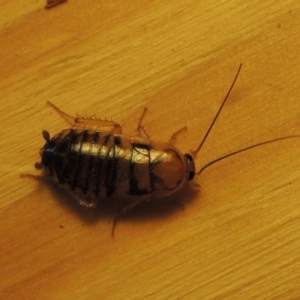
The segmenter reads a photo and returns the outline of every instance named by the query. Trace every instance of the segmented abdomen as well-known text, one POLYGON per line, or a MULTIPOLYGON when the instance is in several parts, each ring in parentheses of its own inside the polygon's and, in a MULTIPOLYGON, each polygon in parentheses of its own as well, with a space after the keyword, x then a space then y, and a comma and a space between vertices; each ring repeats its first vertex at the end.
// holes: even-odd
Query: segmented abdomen
POLYGON ((51 153, 51 159, 44 164, 49 170, 51 175, 58 184, 68 185, 70 189, 82 194, 102 199, 110 196, 114 194, 121 195, 139 195, 151 193, 150 162, 150 150, 147 144, 134 143, 129 137, 114 134, 107 132, 100 132, 92 130, 74 129, 67 129, 52 138, 50 143, 41 150, 43 153, 48 152, 48 158, 51 153))

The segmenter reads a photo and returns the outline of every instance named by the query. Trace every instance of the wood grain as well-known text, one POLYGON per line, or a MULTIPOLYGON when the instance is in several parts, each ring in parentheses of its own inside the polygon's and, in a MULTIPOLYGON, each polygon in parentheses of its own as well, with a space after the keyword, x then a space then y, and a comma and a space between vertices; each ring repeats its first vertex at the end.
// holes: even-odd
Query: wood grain
POLYGON ((102 118, 111 118, 124 126, 124 133, 133 134, 144 105, 150 110, 144 124, 154 140, 167 141, 173 132, 186 125, 189 130, 178 139, 177 146, 184 153, 198 146, 229 87, 241 62, 243 68, 229 100, 197 159, 197 168, 215 158, 249 145, 277 137, 300 133, 299 119, 300 69, 300 5, 298 1, 185 1, 129 1, 117 0, 88 1, 72 0, 46 11, 44 1, 0 1, 0 77, 1 109, 0 260, 0 299, 300 299, 300 172, 300 139, 288 140, 263 146, 225 160, 209 168, 196 179, 202 188, 193 196, 185 190, 175 199, 185 203, 184 211, 170 202, 136 208, 118 223, 114 240, 110 235, 114 209, 110 207, 91 211, 82 209, 52 187, 42 182, 20 177, 20 173, 36 173, 34 163, 39 160, 39 149, 43 146, 42 130, 46 128, 52 135, 69 126, 45 103, 48 99, 70 114, 95 114, 102 118))

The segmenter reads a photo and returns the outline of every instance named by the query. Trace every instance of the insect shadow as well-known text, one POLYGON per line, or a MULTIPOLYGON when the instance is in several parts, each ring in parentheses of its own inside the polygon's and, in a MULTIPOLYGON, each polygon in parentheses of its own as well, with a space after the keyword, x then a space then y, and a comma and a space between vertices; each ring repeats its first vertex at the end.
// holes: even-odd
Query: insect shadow
MULTIPOLYGON (((173 195, 166 197, 161 202, 161 199, 155 199, 152 201, 146 202, 133 208, 122 217, 122 222, 138 223, 151 221, 152 220, 165 219, 174 214, 180 213, 185 210, 188 205, 199 197, 200 189, 194 189, 187 183, 184 187, 173 195)), ((50 193, 64 210, 65 209, 76 215, 86 223, 92 225, 96 223, 101 222, 112 224, 113 228, 111 233, 113 237, 115 233, 115 228, 116 216, 118 217, 123 207, 118 201, 102 201, 93 209, 81 206, 76 202, 74 202, 74 197, 63 190, 58 188, 55 183, 51 182, 45 178, 41 178, 41 181, 47 186, 50 193)), ((130 200, 129 199, 125 205, 130 204, 130 200)))

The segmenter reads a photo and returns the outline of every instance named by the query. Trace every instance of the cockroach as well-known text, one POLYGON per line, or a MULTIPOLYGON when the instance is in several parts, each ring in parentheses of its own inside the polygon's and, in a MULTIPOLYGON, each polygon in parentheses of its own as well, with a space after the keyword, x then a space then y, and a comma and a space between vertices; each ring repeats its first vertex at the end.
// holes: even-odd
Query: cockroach
MULTIPOLYGON (((155 199, 164 198, 173 194, 183 187, 188 181, 193 183, 194 175, 199 175, 209 166, 225 158, 262 145, 286 139, 300 137, 299 135, 283 137, 256 144, 228 154, 208 163, 196 172, 194 160, 202 147, 226 102, 237 79, 241 69, 241 64, 229 89, 216 115, 197 149, 183 155, 173 144, 177 136, 183 129, 174 133, 169 142, 165 143, 151 140, 145 131, 142 122, 147 109, 144 110, 138 124, 139 137, 132 137, 122 134, 122 127, 116 122, 94 118, 82 117, 73 117, 67 114, 50 102, 47 102, 56 112, 73 125, 72 128, 66 129, 50 138, 50 134, 44 130, 42 134, 46 142, 40 151, 41 161, 34 166, 38 169, 44 169, 52 181, 71 194, 80 205, 93 208, 101 201, 114 198, 119 203, 125 202, 120 214, 124 214, 137 205, 155 199)), ((112 234, 114 230, 118 217, 114 219, 112 234)))

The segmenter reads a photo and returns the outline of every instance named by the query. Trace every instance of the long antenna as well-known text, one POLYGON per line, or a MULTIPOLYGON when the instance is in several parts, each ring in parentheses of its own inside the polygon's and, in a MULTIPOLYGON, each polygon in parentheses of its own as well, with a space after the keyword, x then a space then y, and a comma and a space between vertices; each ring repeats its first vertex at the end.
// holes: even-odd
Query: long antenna
POLYGON ((199 175, 207 168, 212 165, 226 158, 230 157, 234 155, 263 145, 267 144, 284 140, 289 139, 296 138, 300 138, 300 135, 292 135, 290 136, 282 137, 270 140, 252 145, 247 147, 233 152, 221 157, 214 160, 208 163, 201 168, 196 174, 199 175))
POLYGON ((224 99, 222 104, 219 109, 211 124, 204 137, 197 149, 195 151, 191 151, 192 156, 193 154, 194 159, 202 147, 208 136, 219 115, 229 96, 234 86, 240 72, 242 65, 241 63, 240 65, 237 72, 235 77, 231 85, 231 86, 228 91, 227 94, 224 99))

